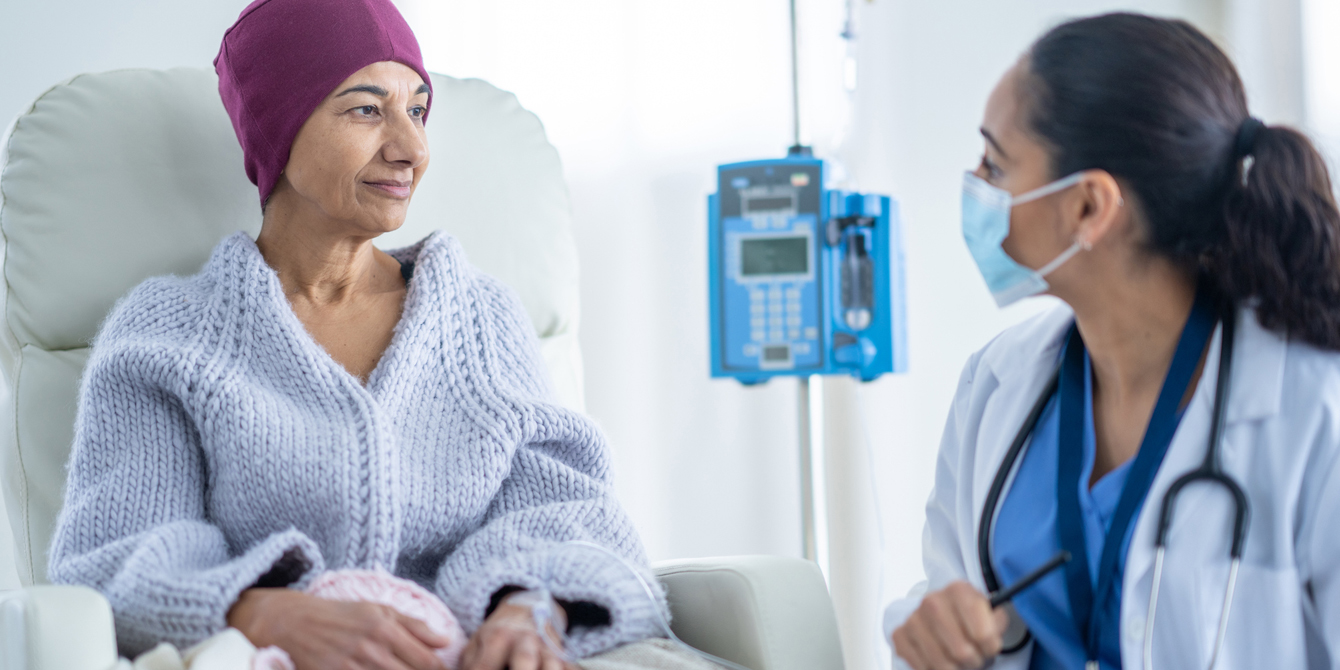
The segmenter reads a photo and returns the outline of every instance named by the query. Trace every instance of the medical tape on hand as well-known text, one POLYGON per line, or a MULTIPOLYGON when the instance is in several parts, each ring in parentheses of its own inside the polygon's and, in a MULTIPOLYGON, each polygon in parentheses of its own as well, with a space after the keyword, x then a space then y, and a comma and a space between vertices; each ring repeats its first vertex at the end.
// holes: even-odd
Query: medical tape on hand
POLYGON ((566 662, 575 660, 566 651, 565 626, 559 626, 554 608, 555 602, 551 594, 546 588, 536 590, 526 590, 515 592, 504 598, 503 603, 530 608, 536 632, 550 650, 566 662), (554 632, 563 644, 554 641, 547 632, 551 625, 554 632))

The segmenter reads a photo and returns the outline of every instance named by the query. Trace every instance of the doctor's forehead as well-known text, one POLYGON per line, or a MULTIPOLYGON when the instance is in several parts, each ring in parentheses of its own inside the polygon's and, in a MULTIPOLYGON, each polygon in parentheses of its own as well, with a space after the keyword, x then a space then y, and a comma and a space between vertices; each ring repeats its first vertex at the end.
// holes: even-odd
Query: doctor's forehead
POLYGON ((982 133, 988 145, 1006 157, 1014 157, 1019 152, 1010 150, 1029 139, 1025 135, 1024 124, 1026 120, 1022 104, 1021 87, 1026 76, 1026 62, 1021 59, 1004 74, 995 87, 988 98, 981 127, 982 133))

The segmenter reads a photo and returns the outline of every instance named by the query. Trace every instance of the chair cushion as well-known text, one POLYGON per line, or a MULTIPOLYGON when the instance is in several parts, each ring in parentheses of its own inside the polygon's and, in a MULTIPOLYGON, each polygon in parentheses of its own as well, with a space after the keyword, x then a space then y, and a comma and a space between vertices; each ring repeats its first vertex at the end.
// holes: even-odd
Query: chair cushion
POLYGON ((682 559, 657 563, 653 567, 656 575, 666 589, 668 603, 672 613, 671 628, 686 644, 755 670, 809 670, 819 668, 840 670, 844 664, 835 611, 823 576, 816 563, 796 558, 773 556, 733 556, 729 557, 682 559))
MULTIPOLYGON (((0 369, 9 392, 0 407, 0 478, 13 531, 20 578, 26 584, 45 581, 45 551, 60 503, 79 379, 89 343, 115 301, 143 279, 159 274, 195 274, 218 241, 239 228, 255 235, 261 223, 255 188, 245 177, 240 147, 218 96, 216 75, 206 69, 121 70, 77 76, 50 89, 16 120, 0 144, 0 231, 3 235, 3 324, 0 328, 0 369)), ((561 402, 581 409, 581 362, 576 344, 577 270, 568 196, 559 159, 539 121, 509 94, 483 82, 432 75, 436 99, 428 130, 431 164, 417 190, 405 226, 377 241, 384 248, 406 245, 440 228, 459 238, 473 263, 517 289, 535 326, 561 402)))

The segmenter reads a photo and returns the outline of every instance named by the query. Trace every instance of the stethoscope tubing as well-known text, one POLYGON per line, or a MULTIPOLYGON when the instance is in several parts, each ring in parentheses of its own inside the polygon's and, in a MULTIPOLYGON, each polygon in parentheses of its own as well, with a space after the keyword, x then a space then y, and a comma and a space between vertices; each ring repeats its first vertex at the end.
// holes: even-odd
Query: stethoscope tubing
MULTIPOLYGON (((1000 497, 1018 458, 1051 398, 1058 390, 1060 375, 1060 363, 1058 362, 1047 383, 1028 415, 1007 452, 988 491, 978 529, 978 556, 987 593, 999 592, 1001 584, 995 571, 990 552, 991 532, 1000 497)), ((1031 639, 1031 633, 1026 631, 1016 643, 1006 645, 1002 650, 1002 654, 1012 653, 1021 650, 1031 639)))
MULTIPOLYGON (((1211 428, 1204 459, 1199 467, 1178 477, 1163 495, 1156 535, 1154 574, 1144 640, 1145 670, 1152 670, 1152 637, 1169 531, 1177 497, 1188 484, 1203 482, 1220 485, 1231 494, 1235 506, 1234 528, 1230 552, 1230 572, 1210 666, 1214 667, 1226 637, 1227 626, 1250 515, 1249 501, 1242 487, 1221 469, 1217 455, 1224 424, 1224 413, 1231 381, 1231 372, 1236 326, 1236 312, 1231 309, 1222 320, 1221 343, 1211 428)), ((992 563, 990 546, 995 517, 1001 496, 1018 460, 1048 403, 1058 388, 1060 368, 1059 362, 1005 455, 988 490, 978 528, 977 549, 984 583, 988 592, 998 592, 1001 584, 992 563)), ((1019 640, 1003 649, 1002 654, 1017 652, 1030 642, 1031 633, 1026 632, 1019 640)))
POLYGON ((1199 482, 1217 484, 1229 492, 1233 499, 1235 509, 1233 533, 1230 548, 1230 571, 1225 591, 1213 649, 1208 668, 1213 670, 1221 653, 1225 638, 1250 516, 1250 505, 1245 492, 1235 480, 1223 472, 1219 459, 1219 449, 1222 439, 1225 409, 1231 381, 1231 368, 1235 341, 1236 315, 1231 312, 1222 321, 1221 343, 1212 422, 1205 457, 1199 467, 1178 477, 1163 496, 1155 544, 1156 554, 1143 643, 1144 670, 1153 670, 1153 637, 1168 537, 1177 498, 1188 485, 1199 482))

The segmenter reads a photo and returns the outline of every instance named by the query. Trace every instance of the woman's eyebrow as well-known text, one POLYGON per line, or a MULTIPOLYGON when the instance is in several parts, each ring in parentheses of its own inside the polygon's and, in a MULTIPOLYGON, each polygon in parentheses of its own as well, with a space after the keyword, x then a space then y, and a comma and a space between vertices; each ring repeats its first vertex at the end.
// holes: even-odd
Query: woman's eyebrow
POLYGON ((983 128, 979 128, 980 132, 986 140, 995 150, 1002 157, 1008 160, 1009 156, 1001 147, 1000 145, 987 129, 983 128))
POLYGON ((338 97, 348 94, 358 92, 363 92, 370 93, 376 96, 384 98, 388 95, 387 90, 378 86, 372 85, 359 85, 348 88, 335 96, 338 97))
POLYGON ((427 94, 431 94, 431 90, 428 84, 424 83, 417 89, 414 95, 427 94))

